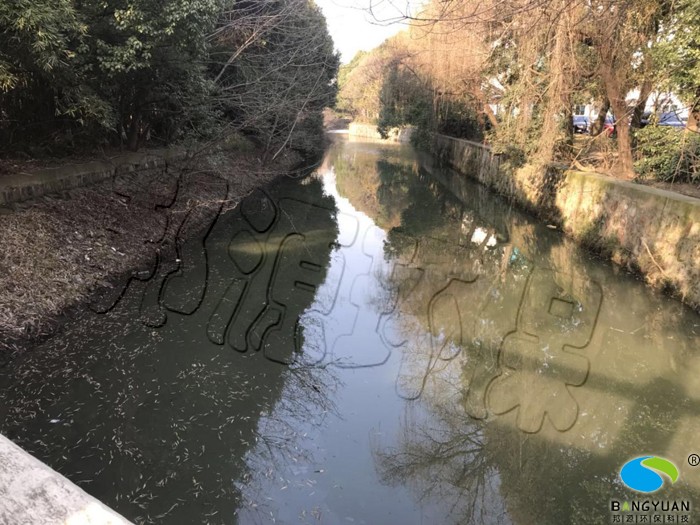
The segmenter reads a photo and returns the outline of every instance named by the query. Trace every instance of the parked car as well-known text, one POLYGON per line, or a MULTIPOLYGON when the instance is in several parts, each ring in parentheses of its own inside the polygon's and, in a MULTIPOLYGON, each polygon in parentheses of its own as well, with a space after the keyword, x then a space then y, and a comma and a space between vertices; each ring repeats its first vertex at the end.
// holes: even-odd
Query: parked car
POLYGON ((573 115, 573 129, 574 133, 587 133, 589 130, 589 120, 587 116, 583 115, 573 115))
POLYGON ((656 114, 656 115, 650 112, 645 112, 641 119, 641 127, 644 127, 651 122, 655 122, 659 126, 666 126, 680 128, 686 128, 686 123, 683 119, 679 117, 678 113, 674 111, 668 111, 656 114))
POLYGON ((686 124, 679 116, 675 111, 671 111, 667 112, 659 113, 658 126, 667 126, 679 128, 685 128, 686 124))
MULTIPOLYGON (((605 136, 610 137, 614 135, 616 130, 615 125, 616 122, 614 116, 608 113, 603 124, 603 129, 601 130, 601 134, 605 134, 605 136)), ((598 117, 593 119, 593 125, 598 126, 598 117)), ((588 124, 586 133, 591 131, 591 124, 588 124)))
POLYGON ((608 137, 613 137, 615 133, 616 129, 616 121, 614 116, 608 113, 606 117, 603 129, 603 133, 608 137))

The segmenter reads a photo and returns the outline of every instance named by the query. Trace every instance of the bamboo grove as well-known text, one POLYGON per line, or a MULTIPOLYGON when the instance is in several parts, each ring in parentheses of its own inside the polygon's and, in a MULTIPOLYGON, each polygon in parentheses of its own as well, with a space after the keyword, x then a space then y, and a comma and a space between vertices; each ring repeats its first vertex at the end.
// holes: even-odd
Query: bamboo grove
POLYGON ((161 146, 185 139, 212 141, 236 132, 253 137, 273 156, 287 146, 303 148, 310 132, 321 133, 321 109, 334 103, 338 62, 321 10, 310 0, 17 0, 0 2, 0 144, 3 151, 35 156, 47 153, 56 155, 106 146, 136 149, 143 146, 161 146))

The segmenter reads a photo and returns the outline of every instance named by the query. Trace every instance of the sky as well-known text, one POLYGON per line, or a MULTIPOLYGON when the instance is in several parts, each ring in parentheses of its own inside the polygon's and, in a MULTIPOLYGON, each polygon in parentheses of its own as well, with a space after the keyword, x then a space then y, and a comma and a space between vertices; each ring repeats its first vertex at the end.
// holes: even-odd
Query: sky
MULTIPOLYGON (((316 0, 316 4, 321 8, 327 20, 329 31, 335 43, 336 49, 342 53, 341 61, 347 64, 359 50, 371 50, 380 44, 387 38, 407 27, 399 23, 383 24, 378 23, 367 10, 370 4, 370 0, 316 0)), ((398 9, 392 6, 389 0, 373 0, 376 17, 383 20, 396 19, 399 15, 398 9)), ((401 5, 409 4, 408 0, 403 0, 405 4, 396 4, 401 5)))

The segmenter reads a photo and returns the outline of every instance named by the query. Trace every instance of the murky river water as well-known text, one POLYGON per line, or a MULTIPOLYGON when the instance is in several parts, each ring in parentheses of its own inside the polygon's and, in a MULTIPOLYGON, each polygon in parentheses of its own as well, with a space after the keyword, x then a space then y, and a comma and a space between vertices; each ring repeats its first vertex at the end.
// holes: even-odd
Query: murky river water
MULTIPOLYGON (((237 210, 219 216, 205 235, 178 245, 179 265, 135 275, 125 290, 115 289, 96 300, 93 309, 68 322, 63 332, 0 371, 0 431, 135 523, 319 523, 338 524, 487 523, 550 524, 615 522, 610 502, 642 499, 700 502, 700 467, 689 466, 688 456, 700 451, 700 317, 676 302, 655 294, 624 272, 598 260, 482 188, 432 164, 407 148, 338 139, 315 175, 302 179, 285 178, 247 198, 237 210), (618 474, 624 462, 641 455, 657 455, 673 461, 680 471, 679 480, 650 496, 635 494, 622 484, 618 474)), ((700 509, 676 513, 678 522, 700 523, 700 509)))

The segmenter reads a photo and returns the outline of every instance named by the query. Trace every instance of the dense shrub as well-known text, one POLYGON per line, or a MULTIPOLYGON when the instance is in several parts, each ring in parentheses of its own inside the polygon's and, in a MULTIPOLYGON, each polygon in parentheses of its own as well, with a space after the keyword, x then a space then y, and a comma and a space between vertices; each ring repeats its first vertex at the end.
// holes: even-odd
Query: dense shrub
POLYGON ((145 145, 165 145, 186 139, 213 141, 238 131, 257 138, 269 151, 277 152, 294 144, 303 129, 319 138, 318 114, 326 106, 334 105, 336 92, 335 79, 339 61, 320 9, 310 0, 162 0, 106 0, 99 2, 75 2, 68 0, 20 0, 0 3, 0 118, 0 153, 40 156, 44 153, 58 155, 110 145, 136 149, 145 145))
POLYGON ((640 178, 668 182, 700 182, 700 135, 692 132, 685 132, 671 127, 653 126, 648 126, 637 131, 636 136, 637 141, 635 170, 640 178))

